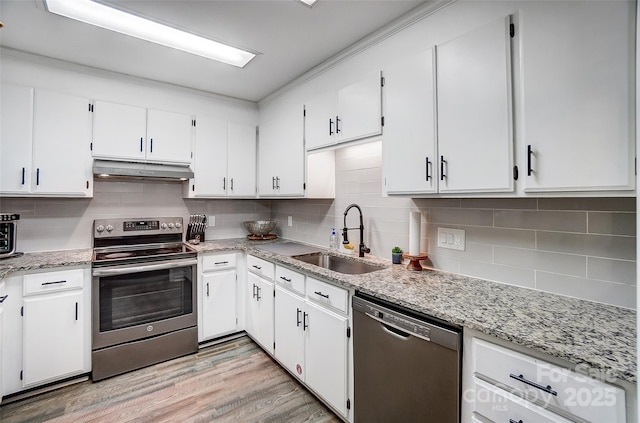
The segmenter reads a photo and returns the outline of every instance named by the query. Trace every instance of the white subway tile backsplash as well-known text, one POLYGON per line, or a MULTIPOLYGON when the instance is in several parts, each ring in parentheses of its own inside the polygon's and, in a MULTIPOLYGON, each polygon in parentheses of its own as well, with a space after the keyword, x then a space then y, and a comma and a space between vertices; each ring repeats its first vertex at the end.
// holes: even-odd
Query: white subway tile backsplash
POLYGON ((607 234, 618 235, 635 236, 636 232, 636 213, 607 212, 588 212, 588 233, 597 234, 607 234))
POLYGON ((500 227, 524 229, 546 230, 568 232, 577 232, 582 233, 586 232, 587 224, 587 212, 567 212, 545 211, 500 210, 496 210, 494 213, 496 227, 500 227))
POLYGON ((493 210, 476 210, 449 208, 432 208, 430 212, 430 223, 445 224, 469 225, 478 226, 493 226, 493 210))
POLYGON ((540 270, 557 273, 581 277, 586 277, 587 269, 587 260, 586 256, 555 253, 527 249, 513 248, 494 246, 494 263, 529 269, 540 270))
POLYGON ((635 260, 636 256, 636 238, 632 237, 605 235, 580 234, 556 232, 538 231, 536 234, 538 250, 548 251, 598 257, 631 260, 635 260))
POLYGON ((637 278, 636 261, 629 261, 599 258, 595 257, 587 257, 587 278, 613 282, 624 283, 630 285, 637 285, 637 278))
POLYGON ((485 279, 497 282, 531 288, 535 288, 535 271, 528 269, 501 265, 484 262, 465 260, 460 260, 459 269, 459 273, 469 276, 485 279))
POLYGON ((543 272, 536 272, 536 288, 541 290, 584 299, 616 305, 629 308, 636 308, 636 287, 631 285, 616 283, 605 282, 600 280, 595 280, 543 272))

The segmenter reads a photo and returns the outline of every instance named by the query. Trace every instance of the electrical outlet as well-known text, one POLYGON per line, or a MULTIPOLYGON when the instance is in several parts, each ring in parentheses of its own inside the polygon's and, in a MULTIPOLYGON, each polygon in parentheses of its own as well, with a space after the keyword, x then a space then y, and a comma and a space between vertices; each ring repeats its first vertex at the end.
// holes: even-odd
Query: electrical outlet
POLYGON ((215 225, 215 215, 209 215, 207 218, 208 227, 214 227, 215 225))
POLYGON ((456 229, 438 227, 438 247, 448 249, 463 251, 465 251, 466 245, 465 235, 465 231, 456 229))
POLYGON ((288 216, 288 226, 291 227, 293 226, 293 221, 292 216, 288 216))

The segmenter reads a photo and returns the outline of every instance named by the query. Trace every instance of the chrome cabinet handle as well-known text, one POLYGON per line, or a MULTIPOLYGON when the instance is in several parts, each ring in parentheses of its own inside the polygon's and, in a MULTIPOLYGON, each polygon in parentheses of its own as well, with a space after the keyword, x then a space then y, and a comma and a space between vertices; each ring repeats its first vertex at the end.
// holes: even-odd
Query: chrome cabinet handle
POLYGON ((257 286, 256 287, 256 293, 257 293, 256 297, 257 301, 260 301, 261 297, 260 293, 261 291, 261 287, 257 286))
POLYGON ((531 145, 527 145, 527 175, 530 176, 531 176, 533 172, 532 165, 532 158, 533 152, 532 147, 531 145))
POLYGON ((444 156, 440 156, 440 180, 443 181, 447 176, 445 173, 445 165, 446 161, 444 158, 444 156))
POLYGON ((207 283, 206 286, 207 289, 206 290, 207 294, 206 294, 208 298, 210 296, 209 287, 209 283, 207 283))
POLYGON ((143 152, 143 139, 141 136, 140 141, 140 152, 143 152))
POLYGON ((305 330, 309 327, 307 319, 308 319, 308 313, 304 312, 303 313, 303 330, 305 330))
POLYGON ((296 317, 297 327, 299 327, 302 322, 301 322, 300 318, 300 314, 302 311, 301 309, 297 308, 296 311, 296 317))
POLYGON ((5 295, 1 297, 0 298, 0 304, 4 302, 8 297, 10 295, 6 294, 8 295, 5 295))
POLYGON ((290 282, 293 281, 289 278, 287 278, 283 276, 282 276, 279 278, 287 282, 290 282))
POLYGON ((256 265, 252 265, 253 268, 260 270, 263 268, 261 267, 256 265))
POLYGON ((230 178, 230 188, 232 192, 234 189, 234 178, 230 178))
POLYGON ((36 177, 36 185, 39 185, 40 175, 40 170, 41 169, 37 168, 36 177))
POLYGON ((509 419, 509 423, 523 423, 523 421, 521 420, 517 421, 513 419, 509 419))
POLYGON ((153 153, 153 138, 151 138, 150 141, 150 153, 153 153))
POLYGON ((223 177, 223 190, 226 190, 226 177, 223 177))
POLYGON ((22 185, 26 185, 25 184, 26 168, 24 167, 22 167, 22 185))
POLYGON ((512 374, 512 372, 509 376, 514 379, 533 387, 548 393, 554 396, 558 396, 557 391, 554 391, 550 385, 544 386, 536 383, 532 381, 526 379, 522 374, 518 375, 512 374))
POLYGON ((337 115, 336 118, 336 131, 335 131, 337 135, 340 131, 341 133, 340 127, 339 129, 339 124, 341 121, 337 115))
POLYGON ((425 167, 426 177, 426 181, 429 181, 431 178, 430 167, 431 161, 430 163, 429 158, 428 155, 425 159, 425 167))
POLYGON ((197 259, 186 259, 184 260, 178 260, 166 263, 147 265, 120 266, 116 267, 111 267, 103 269, 94 269, 92 273, 93 276, 111 276, 116 275, 138 273, 156 270, 162 270, 183 267, 197 264, 197 259))
POLYGON ((78 318, 78 309, 79 305, 77 301, 75 304, 75 319, 77 322, 78 318))
POLYGON ((330 117, 329 122, 329 136, 333 135, 334 131, 333 133, 333 121, 330 117))
POLYGON ((227 264, 230 262, 226 261, 221 261, 223 262, 217 262, 213 263, 216 265, 220 265, 227 264))

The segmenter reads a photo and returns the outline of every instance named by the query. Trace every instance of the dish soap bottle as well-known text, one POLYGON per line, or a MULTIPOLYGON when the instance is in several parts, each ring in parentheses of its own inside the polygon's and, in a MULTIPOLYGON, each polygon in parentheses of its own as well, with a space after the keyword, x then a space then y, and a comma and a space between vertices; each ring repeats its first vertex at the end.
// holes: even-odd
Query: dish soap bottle
POLYGON ((329 248, 332 250, 337 250, 338 248, 338 239, 335 230, 335 228, 332 228, 332 232, 330 238, 329 248))

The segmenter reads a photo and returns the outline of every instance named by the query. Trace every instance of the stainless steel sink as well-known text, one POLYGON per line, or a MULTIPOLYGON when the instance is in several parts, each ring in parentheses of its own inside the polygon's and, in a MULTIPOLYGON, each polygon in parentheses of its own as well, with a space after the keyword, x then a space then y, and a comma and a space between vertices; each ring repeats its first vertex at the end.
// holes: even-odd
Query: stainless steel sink
POLYGON ((294 256, 292 258, 330 270, 345 274, 363 274, 384 269, 386 266, 370 264, 325 253, 313 253, 294 256))

